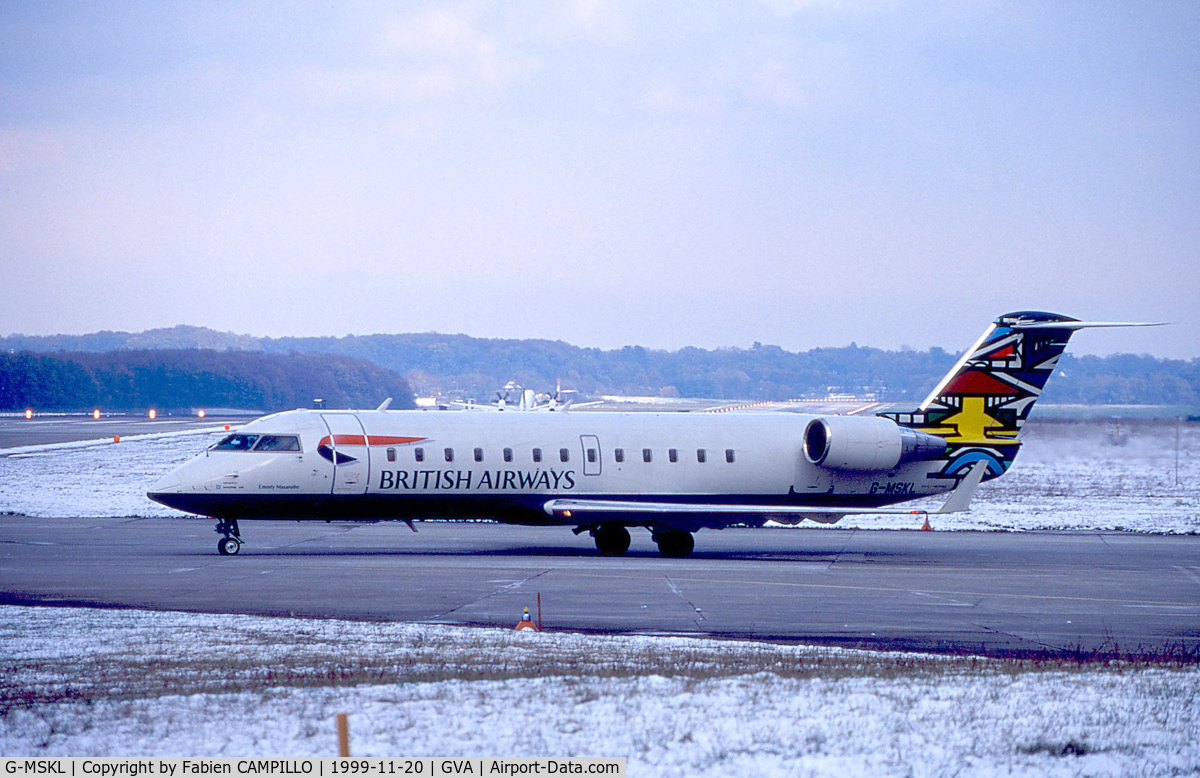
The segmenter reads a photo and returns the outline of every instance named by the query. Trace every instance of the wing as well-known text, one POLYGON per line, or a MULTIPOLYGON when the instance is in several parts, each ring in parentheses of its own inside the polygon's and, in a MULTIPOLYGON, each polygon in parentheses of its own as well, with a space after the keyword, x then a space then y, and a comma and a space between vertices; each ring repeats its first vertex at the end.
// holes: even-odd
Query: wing
POLYGON ((922 515, 929 511, 914 509, 867 509, 855 507, 787 505, 755 505, 724 503, 694 503, 659 501, 631 501, 596 499, 554 499, 546 502, 543 507, 547 514, 564 519, 591 517, 600 519, 606 515, 634 516, 659 519, 669 525, 671 515, 689 514, 758 516, 764 518, 777 517, 804 518, 823 523, 834 523, 847 515, 866 514, 922 515))
POLYGON ((606 514, 643 516, 648 519, 657 518, 668 524, 670 515, 687 514, 693 515, 702 514, 805 518, 822 523, 833 523, 848 515, 918 515, 939 514, 966 511, 986 470, 986 462, 976 462, 959 482, 944 504, 936 510, 916 509, 863 508, 850 506, 772 505, 752 505, 714 502, 708 503, 693 503, 664 500, 658 501, 558 498, 547 501, 542 507, 548 515, 565 519, 584 517, 600 518, 606 514))

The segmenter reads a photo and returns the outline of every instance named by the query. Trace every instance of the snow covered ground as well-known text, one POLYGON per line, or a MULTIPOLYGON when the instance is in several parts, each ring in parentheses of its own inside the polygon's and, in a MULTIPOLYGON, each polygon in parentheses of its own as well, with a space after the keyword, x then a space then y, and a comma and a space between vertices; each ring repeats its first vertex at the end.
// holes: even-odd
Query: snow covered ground
MULTIPOLYGON (((1117 423, 1104 421, 1036 423, 1027 430, 1026 442, 1010 474, 981 487, 970 513, 934 517, 934 529, 1098 529, 1149 532, 1200 532, 1200 424, 1179 425, 1178 472, 1176 476, 1176 426, 1173 422, 1128 420, 1117 423)), ((74 444, 40 450, 0 451, 0 510, 38 516, 170 516, 178 513, 147 500, 144 492, 159 476, 211 445, 224 431, 216 430, 204 433, 142 438, 86 445, 74 444)), ((838 525, 871 528, 913 527, 912 517, 849 517, 838 525)), ((941 499, 927 501, 928 508, 940 505, 941 499)))
POLYGON ((0 511, 47 517, 178 516, 182 514, 147 500, 145 493, 162 475, 196 455, 228 433, 219 426, 208 431, 189 434, 174 433, 123 439, 117 444, 110 439, 14 449, 0 450, 0 511))
MULTIPOLYGON (((1023 437, 1024 443, 1009 474, 981 486, 969 513, 933 517, 934 529, 1075 530, 1095 529, 1177 533, 1200 533, 1200 424, 1126 420, 1117 423, 1104 421, 1033 423, 1023 437)), ((894 526, 896 522, 882 522, 866 516, 855 524, 861 527, 894 526)), ((930 507, 940 504, 941 498, 927 502, 930 507)))
POLYGON ((1193 666, 1079 665, 928 656, 683 638, 590 636, 434 626, 102 610, 0 606, 0 755, 334 755, 334 717, 349 712, 354 755, 627 756, 630 776, 847 775, 1164 775, 1200 772, 1200 668, 1193 666))

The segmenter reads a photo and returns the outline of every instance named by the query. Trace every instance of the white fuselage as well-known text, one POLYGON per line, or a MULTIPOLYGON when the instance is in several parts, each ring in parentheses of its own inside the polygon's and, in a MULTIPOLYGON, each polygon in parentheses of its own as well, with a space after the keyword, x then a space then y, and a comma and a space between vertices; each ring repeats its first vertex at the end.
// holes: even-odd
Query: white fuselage
MULTIPOLYGON (((814 416, 792 413, 671 413, 420 411, 324 411, 300 410, 265 416, 237 430, 240 435, 296 436, 298 451, 208 450, 163 479, 152 489, 151 498, 183 510, 224 518, 421 518, 441 516, 474 516, 523 523, 568 523, 541 510, 547 500, 564 497, 650 500, 666 496, 682 500, 814 505, 828 503, 880 506, 947 491, 956 481, 937 477, 939 462, 913 462, 880 472, 845 472, 814 465, 802 453, 803 432, 814 416)), ((696 528, 748 521, 746 517, 695 519, 696 528)))

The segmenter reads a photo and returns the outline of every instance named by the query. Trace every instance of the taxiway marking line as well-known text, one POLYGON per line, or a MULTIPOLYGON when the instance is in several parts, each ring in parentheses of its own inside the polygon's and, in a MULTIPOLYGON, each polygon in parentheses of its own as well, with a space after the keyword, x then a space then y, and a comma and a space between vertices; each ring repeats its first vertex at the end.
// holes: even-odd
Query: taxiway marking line
POLYGON ((1184 566, 1175 565, 1175 570, 1176 569, 1193 583, 1200 584, 1200 575, 1195 571, 1200 570, 1200 568, 1194 567, 1190 569, 1184 566))
MULTIPOLYGON (((1150 606, 1168 606, 1200 608, 1200 602, 1147 601, 1128 599, 1016 593, 945 590, 922 588, 906 588, 848 585, 726 579, 692 578, 673 576, 673 580, 677 582, 702 583, 724 585, 752 585, 768 587, 773 586, 778 587, 851 591, 885 592, 895 594, 911 594, 917 592, 936 595, 967 597, 991 597, 1016 599, 1055 600, 1073 602, 1086 602, 1150 606)), ((592 574, 594 578, 620 578, 624 580, 632 580, 628 577, 598 575, 592 574)), ((654 580, 649 577, 643 580, 654 580)))

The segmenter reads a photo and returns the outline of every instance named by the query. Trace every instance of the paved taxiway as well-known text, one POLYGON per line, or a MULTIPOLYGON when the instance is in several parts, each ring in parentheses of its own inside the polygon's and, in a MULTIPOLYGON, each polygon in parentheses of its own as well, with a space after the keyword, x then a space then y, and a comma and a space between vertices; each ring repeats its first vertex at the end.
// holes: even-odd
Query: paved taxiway
POLYGON ((658 556, 645 531, 635 531, 632 552, 621 558, 598 557, 586 535, 574 537, 569 530, 458 523, 421 523, 417 535, 398 523, 367 524, 243 522, 246 545, 239 557, 219 557, 211 521, 190 519, 44 519, 0 516, 0 603, 60 603, 202 611, 511 626, 541 592, 545 627, 552 629, 746 636, 864 647, 1017 654, 1076 648, 1195 647, 1200 641, 1200 537, 1091 533, 1038 533, 912 532, 821 529, 700 532, 694 557, 675 561, 658 556))
POLYGON ((139 415, 108 415, 95 420, 90 416, 43 415, 26 420, 23 415, 0 415, 0 452, 9 448, 60 444, 92 440, 111 440, 114 436, 123 438, 138 435, 156 435, 217 428, 226 424, 236 427, 248 422, 252 417, 239 416, 229 418, 209 415, 202 419, 192 416, 164 416, 154 419, 139 415))

